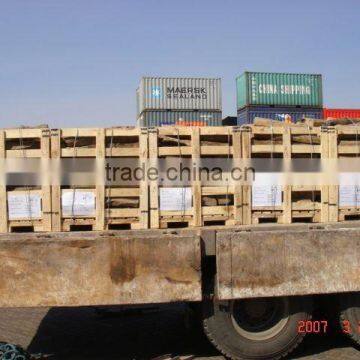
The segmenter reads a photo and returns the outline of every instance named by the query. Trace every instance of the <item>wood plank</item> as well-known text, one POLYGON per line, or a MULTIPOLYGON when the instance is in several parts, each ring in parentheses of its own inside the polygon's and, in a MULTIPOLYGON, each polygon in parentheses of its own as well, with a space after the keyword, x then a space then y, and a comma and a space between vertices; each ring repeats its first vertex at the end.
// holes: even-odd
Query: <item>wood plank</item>
MULTIPOLYGON (((105 229, 105 189, 104 181, 99 181, 102 180, 98 178, 96 188, 96 221, 95 230, 101 231, 105 229)), ((96 138, 96 157, 98 162, 105 162, 105 129, 97 129, 96 138)))
POLYGON ((106 135, 106 137, 114 136, 118 137, 119 136, 125 137, 126 136, 132 137, 133 136, 139 136, 141 132, 141 128, 135 127, 122 127, 118 128, 114 127, 115 128, 109 128, 105 129, 106 135))
POLYGON ((201 203, 202 199, 201 186, 201 181, 197 180, 199 176, 198 171, 199 164, 200 160, 200 132, 199 128, 195 127, 191 131, 192 161, 192 167, 197 172, 193 176, 192 186, 193 206, 193 226, 202 226, 202 208, 201 203))
POLYGON ((78 147, 72 148, 68 147, 70 148, 61 148, 61 156, 62 158, 69 157, 73 158, 74 157, 95 157, 96 155, 96 149, 94 148, 84 148, 78 147))
POLYGON ((139 155, 139 148, 135 147, 122 147, 120 148, 114 147, 111 149, 107 148, 106 151, 106 156, 109 157, 138 157, 139 155))
MULTIPOLYGON (((283 212, 282 223, 288 224, 292 222, 292 188, 291 184, 288 184, 283 187, 283 212)), ((283 156, 284 160, 285 172, 290 170, 289 166, 289 162, 291 161, 292 154, 291 135, 292 137, 291 127, 287 127, 284 129, 283 140, 283 152, 284 150, 283 156)))
POLYGON ((21 139, 36 138, 41 138, 42 134, 42 131, 45 130, 49 131, 49 129, 38 128, 34 129, 19 128, 15 129, 5 129, 5 135, 6 139, 16 139, 23 138, 21 139))
MULTIPOLYGON (((159 220, 159 195, 158 184, 156 180, 150 180, 150 227, 153 229, 158 229, 160 225, 159 220)), ((158 133, 161 129, 152 128, 154 129, 149 129, 148 137, 149 145, 149 166, 158 168, 157 164, 157 160, 159 155, 158 148, 158 133)))
POLYGON ((202 145, 201 148, 201 155, 230 155, 228 154, 233 155, 233 148, 232 146, 224 145, 215 146, 207 145, 202 145))
MULTIPOLYGON (((251 185, 245 185, 242 187, 243 195, 242 193, 243 205, 243 209, 242 207, 243 213, 243 224, 250 225, 252 221, 251 206, 252 202, 251 191, 251 185)), ((245 129, 242 132, 242 155, 243 159, 250 159, 251 157, 251 133, 245 129)))
MULTIPOLYGON (((234 223, 239 225, 243 223, 243 197, 242 184, 239 182, 235 182, 233 189, 229 188, 229 191, 234 194, 234 223)), ((234 168, 238 168, 241 169, 242 150, 241 131, 239 127, 234 127, 232 130, 232 134, 233 164, 234 168)))
POLYGON ((42 194, 42 190, 36 189, 17 189, 15 190, 7 191, 7 194, 13 194, 26 196, 24 195, 37 195, 41 196, 42 194))
POLYGON ((164 217, 169 216, 169 217, 174 216, 179 216, 180 218, 184 216, 190 216, 191 219, 193 215, 193 210, 191 209, 187 209, 189 210, 161 210, 159 211, 160 217, 164 217))
MULTIPOLYGON (((51 186, 51 203, 52 231, 58 232, 61 231, 61 198, 60 179, 56 179, 56 183, 51 186)), ((52 163, 56 169, 57 175, 59 175, 60 166, 61 136, 61 130, 53 129, 55 130, 51 130, 51 142, 50 146, 51 150, 51 155, 52 163)))
MULTIPOLYGON (((139 216, 140 224, 141 228, 145 229, 149 228, 149 188, 148 177, 146 176, 140 183, 139 195, 140 197, 140 212, 139 216)), ((141 133, 139 136, 139 155, 141 163, 145 164, 145 171, 147 174, 149 164, 147 160, 149 155, 148 140, 148 134, 147 129, 142 129, 141 133)))
POLYGON ((181 146, 179 147, 176 146, 172 147, 159 147, 158 150, 158 156, 187 156, 192 155, 192 150, 191 146, 181 146))
POLYGON ((202 209, 203 215, 221 215, 228 218, 229 217, 233 214, 233 206, 204 206, 202 209))
POLYGON ((111 208, 107 211, 106 215, 111 218, 136 218, 136 221, 140 221, 137 219, 140 217, 141 213, 140 209, 126 208, 128 209, 115 209, 111 208))
POLYGON ((202 189, 202 196, 211 195, 223 195, 227 193, 232 194, 234 193, 234 187, 232 186, 227 187, 225 186, 213 187, 209 187, 203 186, 202 189))
MULTIPOLYGON (((321 187, 321 222, 328 222, 329 220, 329 185, 325 184, 319 187, 321 187)), ((329 158, 329 135, 327 129, 325 132, 325 130, 321 132, 320 136, 321 142, 320 141, 321 147, 321 159, 325 160, 329 158)))
POLYGON ((96 128, 62 128, 61 131, 63 137, 96 137, 98 129, 96 128))
POLYGON ((166 127, 161 127, 157 128, 157 129, 159 136, 163 135, 167 135, 178 136, 178 135, 183 136, 191 136, 191 127, 186 127, 168 126, 164 126, 166 127))
POLYGON ((51 190, 49 168, 49 160, 51 156, 51 147, 50 142, 51 138, 50 129, 43 129, 41 132, 41 144, 42 172, 43 182, 41 194, 42 204, 42 213, 43 225, 42 223, 43 231, 52 231, 52 207, 51 190))
POLYGON ((106 197, 136 197, 140 196, 140 192, 141 192, 140 188, 107 188, 105 192, 106 193, 106 197))
POLYGON ((30 158, 41 158, 42 153, 41 149, 26 149, 22 150, 6 150, 6 157, 9 158, 25 158, 23 157, 30 158))
MULTIPOLYGON (((329 185, 328 192, 329 213, 328 217, 330 222, 335 222, 339 221, 339 185, 329 185)), ((339 157, 337 141, 338 137, 338 130, 334 128, 329 129, 328 136, 328 157, 331 159, 336 159, 339 157)))

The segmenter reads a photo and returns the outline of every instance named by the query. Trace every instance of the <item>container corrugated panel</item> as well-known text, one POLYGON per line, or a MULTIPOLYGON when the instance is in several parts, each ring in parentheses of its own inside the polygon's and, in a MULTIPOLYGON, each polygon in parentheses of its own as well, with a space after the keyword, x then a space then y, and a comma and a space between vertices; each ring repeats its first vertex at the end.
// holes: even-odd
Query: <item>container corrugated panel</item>
POLYGON ((237 93, 237 108, 240 109, 246 106, 271 105, 284 106, 323 107, 322 76, 318 74, 299 74, 277 73, 253 72, 245 72, 236 79, 237 93))
POLYGON ((319 119, 323 118, 322 109, 314 108, 303 108, 303 109, 288 107, 247 107, 238 111, 237 121, 238 125, 247 124, 252 124, 255 118, 258 117, 271 119, 281 121, 285 120, 285 115, 290 115, 293 122, 300 120, 304 118, 310 118, 319 119))
POLYGON ((217 78, 184 78, 152 77, 143 77, 137 90, 138 115, 147 110, 211 110, 222 111, 221 86, 221 79, 217 78))
POLYGON ((146 111, 141 114, 138 119, 138 126, 143 127, 164 126, 168 125, 199 126, 221 126, 222 118, 222 113, 217 111, 146 111))
POLYGON ((360 109, 333 109, 325 108, 323 109, 324 119, 333 118, 360 118, 360 109))

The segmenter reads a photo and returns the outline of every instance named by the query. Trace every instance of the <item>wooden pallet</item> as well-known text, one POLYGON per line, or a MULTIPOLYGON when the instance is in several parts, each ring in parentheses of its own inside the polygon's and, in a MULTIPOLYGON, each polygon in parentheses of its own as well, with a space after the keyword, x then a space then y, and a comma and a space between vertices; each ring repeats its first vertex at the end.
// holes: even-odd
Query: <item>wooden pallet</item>
MULTIPOLYGON (((194 227, 214 224, 242 224, 242 196, 241 186, 203 186, 199 180, 193 181, 191 185, 192 199, 192 209, 172 210, 161 210, 160 205, 159 183, 155 180, 150 182, 150 220, 151 228, 165 228, 171 226, 186 226, 194 227), (204 206, 205 196, 213 200, 217 196, 226 198, 226 205, 204 206)), ((156 166, 157 159, 170 157, 183 158, 190 158, 194 168, 201 157, 234 158, 241 158, 241 133, 239 127, 194 127, 190 128, 184 127, 165 127, 161 128, 149 128, 149 160, 151 166, 156 166)))
MULTIPOLYGON (((34 187, 22 188, 24 189, 10 190, 3 181, 0 186, 0 232, 25 231, 51 231, 52 227, 51 220, 51 187, 48 185, 44 185, 39 189, 34 190, 34 187), (41 215, 35 218, 30 214, 30 218, 16 218, 16 220, 9 218, 8 200, 9 196, 17 195, 27 200, 33 195, 37 195, 41 197, 41 215)), ((13 158, 22 158, 26 159, 35 158, 50 159, 50 131, 46 128, 20 128, 18 129, 6 129, 0 130, 0 159, 13 158)), ((23 206, 27 206, 25 200, 23 206)))
MULTIPOLYGON (((136 188, 121 187, 113 188, 104 184, 99 184, 93 189, 89 190, 95 193, 96 206, 95 215, 90 217, 80 216, 67 217, 62 215, 61 196, 62 189, 58 186, 53 186, 52 192, 53 214, 53 231, 68 231, 72 229, 81 229, 81 227, 94 230, 103 230, 111 228, 119 228, 144 229, 148 228, 148 188, 147 181, 143 180, 136 188), (133 197, 138 198, 138 208, 113 208, 112 203, 112 198, 128 198, 133 197)), ((95 158, 99 160, 104 160, 112 158, 136 158, 146 163, 148 152, 147 130, 139 128, 117 128, 103 129, 96 128, 92 129, 68 129, 52 130, 51 137, 51 159, 70 158, 95 158)))

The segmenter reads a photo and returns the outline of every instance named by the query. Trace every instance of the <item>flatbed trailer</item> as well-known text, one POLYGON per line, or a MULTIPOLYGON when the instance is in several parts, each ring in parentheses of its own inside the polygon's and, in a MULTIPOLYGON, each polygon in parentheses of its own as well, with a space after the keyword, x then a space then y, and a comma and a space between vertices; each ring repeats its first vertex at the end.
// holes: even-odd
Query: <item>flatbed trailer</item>
POLYGON ((329 224, 295 224, 287 225, 265 224, 231 227, 205 227, 189 229, 71 232, 20 233, 0 234, 0 307, 41 307, 74 306, 125 305, 185 302, 200 305, 204 329, 212 343, 225 355, 233 359, 277 359, 287 354, 299 344, 306 332, 301 329, 311 318, 313 303, 313 295, 338 294, 342 326, 350 328, 349 334, 355 342, 360 343, 360 221, 329 224))

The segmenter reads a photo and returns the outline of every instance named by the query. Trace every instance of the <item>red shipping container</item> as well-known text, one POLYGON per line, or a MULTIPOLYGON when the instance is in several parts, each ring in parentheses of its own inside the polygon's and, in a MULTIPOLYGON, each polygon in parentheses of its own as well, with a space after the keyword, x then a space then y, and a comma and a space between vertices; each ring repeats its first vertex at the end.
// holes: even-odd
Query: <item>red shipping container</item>
POLYGON ((325 120, 329 118, 336 118, 334 119, 343 118, 360 118, 360 109, 330 109, 324 108, 323 111, 323 116, 325 120))

